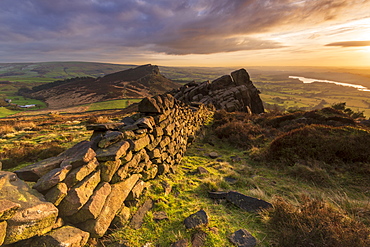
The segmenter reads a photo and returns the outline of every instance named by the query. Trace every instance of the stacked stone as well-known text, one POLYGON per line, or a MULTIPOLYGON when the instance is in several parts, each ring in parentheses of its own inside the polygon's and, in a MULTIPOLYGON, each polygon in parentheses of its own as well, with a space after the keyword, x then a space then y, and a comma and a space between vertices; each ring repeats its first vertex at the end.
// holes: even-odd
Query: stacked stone
POLYGON ((191 104, 210 104, 214 105, 216 109, 224 109, 229 112, 238 111, 248 112, 252 114, 257 114, 265 112, 262 102, 259 96, 259 92, 250 79, 249 75, 244 68, 231 73, 231 75, 225 75, 211 82, 208 81, 200 83, 191 82, 171 92, 176 99, 191 104))
MULTIPOLYGON (((49 241, 51 246, 60 240, 58 232, 65 236, 75 236, 76 230, 80 231, 78 241, 83 242, 89 237, 102 237, 116 216, 126 209, 125 202, 135 200, 139 197, 145 183, 159 175, 173 172, 175 165, 180 162, 189 142, 197 133, 212 113, 209 109, 202 105, 197 108, 192 108, 177 100, 169 94, 142 99, 139 105, 140 118, 136 121, 127 117, 123 123, 115 124, 100 124, 87 126, 94 132, 90 140, 79 143, 70 149, 59 155, 39 162, 16 171, 17 176, 23 180, 36 182, 32 188, 43 194, 45 198, 57 213, 54 218, 61 222, 59 228, 33 241, 35 246, 44 241, 49 241), (65 227, 67 223, 76 227, 65 227)), ((0 223, 0 227, 4 228, 4 223, 0 223)))

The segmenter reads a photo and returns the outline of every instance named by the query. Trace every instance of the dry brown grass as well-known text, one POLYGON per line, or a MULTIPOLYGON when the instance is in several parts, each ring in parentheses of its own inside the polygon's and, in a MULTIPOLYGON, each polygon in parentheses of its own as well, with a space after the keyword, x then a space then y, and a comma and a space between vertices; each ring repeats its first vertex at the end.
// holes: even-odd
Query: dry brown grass
POLYGON ((86 123, 90 124, 94 124, 109 123, 110 121, 108 117, 104 116, 94 116, 90 117, 89 119, 87 119, 86 123))
POLYGON ((305 247, 309 246, 326 247, 365 247, 370 246, 370 230, 363 224, 350 218, 340 211, 335 209, 321 200, 317 199, 311 199, 306 196, 302 196, 302 201, 299 207, 293 205, 281 198, 277 198, 273 204, 274 208, 270 211, 266 213, 267 224, 275 239, 275 246, 286 246, 305 247))
POLYGON ((18 122, 15 122, 13 126, 14 126, 15 130, 19 131, 20 130, 28 129, 32 129, 36 127, 36 124, 33 122, 27 121, 29 122, 20 121, 16 121, 18 122))
POLYGON ((35 162, 38 160, 40 160, 55 156, 64 151, 66 149, 60 146, 59 142, 47 142, 39 145, 23 143, 23 144, 13 148, 4 151, 0 153, 0 159, 3 164, 3 169, 10 169, 19 165, 23 163, 35 162))
POLYGON ((3 124, 5 125, 1 125, 0 128, 0 135, 4 135, 15 132, 15 130, 13 126, 8 124, 3 124))

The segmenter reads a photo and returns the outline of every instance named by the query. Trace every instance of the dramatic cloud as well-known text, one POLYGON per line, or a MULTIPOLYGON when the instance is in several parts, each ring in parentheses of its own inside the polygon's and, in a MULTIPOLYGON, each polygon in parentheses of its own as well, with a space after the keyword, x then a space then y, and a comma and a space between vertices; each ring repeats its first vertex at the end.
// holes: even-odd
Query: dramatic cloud
POLYGON ((370 41, 345 41, 341 42, 337 42, 326 44, 326 46, 333 46, 350 47, 357 47, 366 46, 370 46, 370 41))
POLYGON ((84 52, 106 55, 107 50, 114 50, 118 53, 133 49, 138 49, 169 54, 206 54, 247 50, 255 50, 281 48, 285 45, 267 38, 261 38, 264 33, 298 29, 331 21, 361 11, 370 5, 369 0, 326 0, 322 1, 300 0, 235 0, 231 1, 209 0, 160 0, 156 1, 146 0, 60 0, 56 1, 44 0, 0 0, 0 41, 2 60, 13 56, 39 53, 39 57, 44 57, 52 61, 52 56, 65 55, 70 52, 71 57, 84 52))

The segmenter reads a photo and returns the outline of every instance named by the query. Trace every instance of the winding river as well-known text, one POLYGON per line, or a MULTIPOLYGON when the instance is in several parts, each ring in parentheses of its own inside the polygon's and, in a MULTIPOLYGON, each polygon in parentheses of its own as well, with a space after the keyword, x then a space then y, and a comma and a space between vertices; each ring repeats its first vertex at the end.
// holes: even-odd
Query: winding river
POLYGON ((366 91, 370 92, 370 89, 367 88, 361 85, 352 84, 348 83, 339 82, 327 80, 323 80, 310 78, 295 76, 289 76, 289 78, 296 79, 297 79, 303 82, 304 83, 309 83, 318 82, 329 83, 338 85, 342 86, 351 87, 355 88, 360 91, 366 91))

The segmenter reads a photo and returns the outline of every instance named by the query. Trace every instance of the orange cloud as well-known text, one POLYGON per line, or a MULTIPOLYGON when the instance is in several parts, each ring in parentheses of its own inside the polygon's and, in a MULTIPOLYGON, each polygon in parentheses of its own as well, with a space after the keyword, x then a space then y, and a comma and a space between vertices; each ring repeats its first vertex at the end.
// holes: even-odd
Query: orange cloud
POLYGON ((324 45, 327 46, 333 46, 350 47, 357 47, 366 46, 370 46, 370 41, 345 41, 341 42, 335 42, 324 45))

